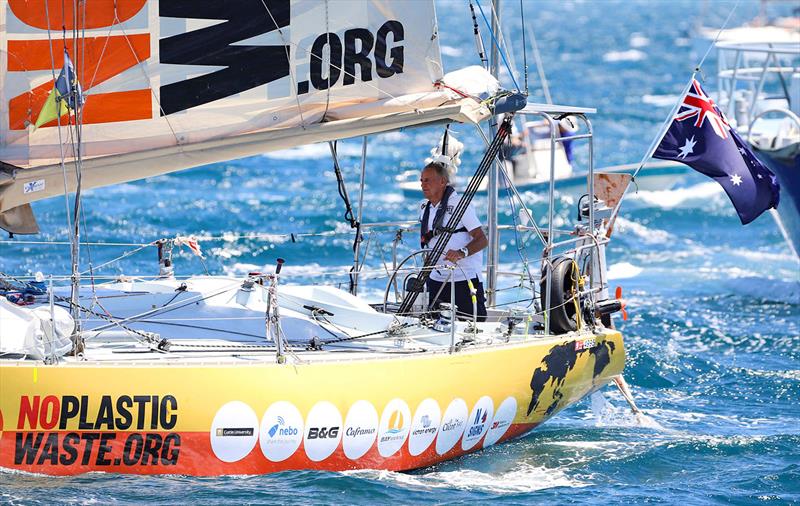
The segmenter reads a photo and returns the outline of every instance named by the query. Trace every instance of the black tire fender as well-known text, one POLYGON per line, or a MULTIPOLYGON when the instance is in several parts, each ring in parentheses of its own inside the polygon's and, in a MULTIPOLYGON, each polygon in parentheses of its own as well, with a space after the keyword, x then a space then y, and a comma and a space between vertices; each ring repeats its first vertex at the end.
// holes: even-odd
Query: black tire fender
POLYGON ((550 325, 550 332, 555 335, 562 334, 577 330, 576 308, 573 300, 573 292, 575 288, 576 279, 580 275, 572 258, 566 257, 559 257, 553 261, 551 286, 547 287, 547 266, 543 267, 540 289, 542 308, 546 305, 548 289, 550 294, 550 309, 549 313, 550 325))

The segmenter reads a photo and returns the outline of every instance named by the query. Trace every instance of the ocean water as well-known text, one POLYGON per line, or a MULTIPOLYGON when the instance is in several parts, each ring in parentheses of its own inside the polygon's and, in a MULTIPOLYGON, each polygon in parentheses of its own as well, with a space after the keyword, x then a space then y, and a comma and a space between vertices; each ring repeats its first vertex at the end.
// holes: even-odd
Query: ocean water
MULTIPOLYGON (((407 473, 363 471, 345 473, 301 472, 216 478, 119 476, 99 474, 59 478, 0 472, 0 503, 197 503, 201 504, 298 503, 534 503, 800 504, 800 268, 768 213, 744 228, 716 183, 695 175, 672 189, 643 190, 627 199, 609 253, 610 279, 625 290, 630 318, 621 323, 629 355, 625 375, 646 418, 637 421, 612 387, 564 411, 528 437, 430 468, 407 473)), ((106 267, 98 266, 157 238, 193 234, 216 238, 200 242, 207 258, 203 263, 185 250, 175 253, 176 273, 238 274, 271 268, 277 256, 285 258, 289 281, 345 284, 352 259, 350 230, 344 221, 326 145, 318 145, 218 164, 87 193, 83 239, 126 246, 85 248, 84 269, 91 263, 98 279, 123 275, 154 275, 157 271, 155 250, 148 247, 106 267)), ((639 161, 697 62, 690 39, 697 23, 719 27, 735 3, 595 1, 573 2, 525 1, 525 17, 536 33, 554 101, 599 109, 593 118, 597 167, 639 161)), ((378 136, 370 140, 364 223, 415 219, 419 202, 398 190, 396 177, 419 166, 441 129, 414 129, 378 136)), ((0 266, 8 274, 63 273, 69 271, 68 246, 29 244, 29 237, 0 242, 0 266)), ((436 2, 446 69, 477 63, 467 6, 459 1, 436 2)), ((382 260, 390 261, 392 232, 369 233, 369 278, 362 289, 368 296, 380 299, 384 286, 382 260)), ((34 204, 43 232, 35 241, 66 241, 65 210, 63 198, 34 204)), ((516 243, 526 243, 531 260, 540 254, 535 240, 505 235, 501 254, 502 270, 518 270, 522 262, 516 243)), ((514 46, 510 56, 517 68, 523 67, 518 2, 505 3, 506 37, 514 46)), ((361 143, 357 139, 340 145, 344 173, 355 201, 361 143)), ((466 145, 462 170, 476 166, 482 147, 470 128, 458 126, 457 133, 466 145)), ((758 13, 759 1, 740 1, 730 24, 740 25, 758 13)), ((560 195, 560 224, 574 223, 576 195, 560 195)), ((544 195, 528 192, 523 195, 537 218, 543 217, 544 195)), ((531 99, 545 101, 529 52, 531 99)), ((511 302, 527 294, 506 278, 501 300, 511 302)), ((715 88, 713 55, 705 64, 706 88, 715 88)), ((507 198, 501 200, 502 223, 513 222, 507 198)), ((407 233, 398 251, 409 251, 417 238, 407 233)), ((777 11, 789 12, 792 2, 778 3, 777 11)), ((577 147, 578 161, 585 164, 586 150, 577 147)))

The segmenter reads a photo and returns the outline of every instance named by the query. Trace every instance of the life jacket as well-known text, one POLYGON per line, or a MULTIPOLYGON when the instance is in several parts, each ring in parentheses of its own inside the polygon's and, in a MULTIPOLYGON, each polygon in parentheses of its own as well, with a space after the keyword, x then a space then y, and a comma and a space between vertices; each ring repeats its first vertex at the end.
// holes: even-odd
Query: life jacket
POLYGON ((427 248, 432 238, 442 233, 451 231, 452 233, 467 232, 469 231, 463 226, 457 229, 451 230, 447 229, 443 224, 444 216, 447 210, 448 202, 450 196, 455 191, 453 187, 449 185, 446 187, 438 208, 434 217, 432 230, 428 230, 428 225, 430 214, 431 202, 428 200, 423 214, 421 226, 421 248, 427 248))

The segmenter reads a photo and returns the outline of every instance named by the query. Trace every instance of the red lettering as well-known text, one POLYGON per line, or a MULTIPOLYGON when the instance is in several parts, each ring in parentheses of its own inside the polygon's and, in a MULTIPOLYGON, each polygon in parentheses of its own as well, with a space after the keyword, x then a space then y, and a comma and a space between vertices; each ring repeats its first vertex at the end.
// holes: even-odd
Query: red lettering
POLYGON ((60 411, 60 402, 58 398, 52 395, 44 398, 41 405, 41 409, 39 412, 39 422, 42 428, 48 430, 54 428, 58 422, 60 411))
POLYGON ((17 429, 21 430, 25 428, 25 421, 27 418, 28 428, 32 430, 37 429, 37 425, 40 403, 40 396, 33 396, 33 404, 31 404, 31 397, 25 396, 21 397, 19 415, 17 429))

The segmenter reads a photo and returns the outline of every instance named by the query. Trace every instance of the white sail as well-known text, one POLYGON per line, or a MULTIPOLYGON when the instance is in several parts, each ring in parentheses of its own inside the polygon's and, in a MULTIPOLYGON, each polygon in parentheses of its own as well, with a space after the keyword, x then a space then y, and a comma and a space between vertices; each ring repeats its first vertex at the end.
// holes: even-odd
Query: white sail
POLYGON ((76 119, 69 113, 34 128, 61 66, 64 49, 72 57, 85 98, 82 115, 83 187, 88 188, 128 181, 207 163, 315 142, 366 134, 411 125, 450 120, 478 120, 488 112, 479 104, 438 85, 443 78, 433 1, 393 2, 374 0, 248 0, 202 3, 186 0, 123 0, 89 3, 76 22, 44 0, 7 0, 0 11, 0 160, 19 168, 0 175, 0 212, 65 191, 60 159, 74 157, 72 141, 63 125, 76 119))

